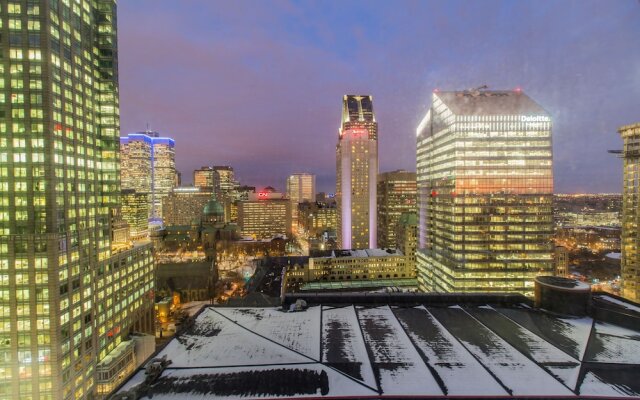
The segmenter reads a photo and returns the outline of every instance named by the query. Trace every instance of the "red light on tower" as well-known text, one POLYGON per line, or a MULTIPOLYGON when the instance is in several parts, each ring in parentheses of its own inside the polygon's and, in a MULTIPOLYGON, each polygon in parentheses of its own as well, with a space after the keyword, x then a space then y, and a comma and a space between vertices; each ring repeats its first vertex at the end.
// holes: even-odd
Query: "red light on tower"
POLYGON ((435 88, 433 91, 433 93, 439 93, 440 89, 439 91, 439 88, 435 88))
POLYGON ((518 86, 518 87, 515 88, 514 91, 519 94, 520 93, 522 92, 522 88, 518 86))

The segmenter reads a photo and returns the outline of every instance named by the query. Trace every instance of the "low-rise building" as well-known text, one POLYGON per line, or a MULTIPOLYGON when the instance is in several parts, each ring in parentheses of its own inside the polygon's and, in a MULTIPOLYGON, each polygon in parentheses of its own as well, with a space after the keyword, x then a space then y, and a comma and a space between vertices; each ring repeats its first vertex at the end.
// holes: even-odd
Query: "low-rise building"
POLYGON ((286 274, 287 284, 320 281, 331 281, 370 280, 416 278, 415 268, 407 260, 403 253, 395 249, 364 249, 362 250, 334 250, 313 252, 306 264, 287 269, 286 274))

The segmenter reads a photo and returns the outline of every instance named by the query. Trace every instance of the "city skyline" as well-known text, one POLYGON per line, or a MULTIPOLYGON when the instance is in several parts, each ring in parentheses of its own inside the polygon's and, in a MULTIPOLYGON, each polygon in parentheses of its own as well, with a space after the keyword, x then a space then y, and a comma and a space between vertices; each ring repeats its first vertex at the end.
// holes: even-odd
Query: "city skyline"
POLYGON ((209 163, 233 165, 241 183, 270 186, 283 190, 285 177, 302 169, 318 175, 318 191, 334 191, 333 139, 340 117, 334 105, 345 93, 369 93, 375 96, 381 135, 380 171, 415 168, 415 129, 428 106, 432 89, 461 90, 486 84, 492 89, 523 88, 550 113, 554 121, 556 192, 620 192, 622 176, 617 160, 606 150, 622 148, 616 127, 635 122, 640 88, 636 65, 640 65, 640 55, 633 42, 640 29, 634 22, 640 15, 640 6, 636 1, 543 3, 533 2, 469 4, 465 3, 408 3, 403 7, 381 3, 355 13, 363 4, 317 6, 312 3, 257 5, 236 10, 234 5, 199 3, 169 7, 169 3, 141 1, 120 3, 122 132, 127 133, 149 126, 177 139, 177 166, 188 183, 191 171, 209 163), (166 46, 176 49, 174 56, 166 57, 166 46))

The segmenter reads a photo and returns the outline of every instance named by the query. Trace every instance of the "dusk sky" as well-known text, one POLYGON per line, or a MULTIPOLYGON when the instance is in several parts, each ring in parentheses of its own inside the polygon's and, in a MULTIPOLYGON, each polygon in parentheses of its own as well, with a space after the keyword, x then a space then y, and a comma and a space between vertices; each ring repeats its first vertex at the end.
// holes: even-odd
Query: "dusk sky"
POLYGON ((191 183, 193 170, 204 165, 232 165, 241 183, 285 190, 285 177, 294 172, 316 173, 319 191, 335 191, 335 153, 343 94, 371 94, 379 128, 380 172, 401 168, 415 171, 416 127, 428 108, 433 90, 461 90, 487 84, 491 90, 520 88, 552 114, 556 192, 621 192, 622 162, 606 150, 622 148, 617 127, 640 121, 640 0, 567 1, 337 1, 298 2, 282 1, 223 1, 127 0, 118 2, 119 52, 122 135, 149 127, 175 139, 177 166, 185 183, 191 183))

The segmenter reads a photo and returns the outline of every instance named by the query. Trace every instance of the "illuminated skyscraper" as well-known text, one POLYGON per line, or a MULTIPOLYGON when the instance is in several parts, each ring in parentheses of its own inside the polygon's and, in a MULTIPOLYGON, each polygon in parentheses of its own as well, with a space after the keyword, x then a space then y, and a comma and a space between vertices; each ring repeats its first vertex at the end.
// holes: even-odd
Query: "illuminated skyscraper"
POLYGON ((621 135, 623 140, 623 203, 621 249, 622 253, 621 262, 621 280, 622 296, 636 302, 640 302, 640 214, 639 210, 640 196, 640 123, 621 127, 618 131, 621 135))
POLYGON ((204 166, 197 170, 194 170, 193 177, 193 185, 198 188, 203 188, 206 190, 213 190, 216 179, 216 173, 214 169, 208 166, 204 166))
POLYGON ((342 248, 364 249, 377 247, 377 208, 376 189, 378 170, 378 127, 373 110, 371 96, 344 95, 343 100, 343 106, 341 123, 336 151, 336 167, 337 171, 336 196, 338 211, 338 245, 342 248))
POLYGON ((139 193, 148 193, 149 199, 149 216, 150 222, 158 223, 162 221, 162 199, 168 195, 175 186, 176 182, 175 155, 175 143, 173 139, 165 137, 160 137, 158 132, 147 131, 143 132, 132 133, 120 138, 121 158, 121 180, 123 189, 132 189, 139 193))
POLYGON ((149 232, 148 229, 149 226, 148 221, 149 208, 148 195, 145 193, 139 193, 132 189, 122 189, 121 206, 122 218, 129 224, 131 238, 146 238, 149 232))
POLYGON ((306 201, 310 202, 315 201, 315 175, 306 173, 299 173, 291 175, 287 179, 287 194, 292 204, 292 222, 294 227, 297 227, 298 221, 298 204, 306 201))
POLYGON ((381 248, 395 247, 396 243, 395 237, 396 231, 396 226, 402 213, 406 212, 413 213, 417 213, 417 196, 416 173, 402 170, 382 173, 378 176, 377 189, 377 202, 378 246, 381 248))
POLYGON ((136 367, 133 342, 126 340, 133 329, 153 331, 153 260, 149 243, 113 253, 111 239, 113 216, 118 214, 120 190, 118 138, 119 134, 119 110, 115 0, 75 0, 71 1, 2 1, 0 7, 2 33, 0 40, 3 56, 0 60, 0 147, 0 399, 93 399, 98 390, 119 382, 136 367))
POLYGON ((234 169, 230 166, 214 166, 211 168, 215 171, 214 180, 214 186, 216 193, 221 193, 227 195, 232 195, 238 185, 234 177, 234 169))
POLYGON ((454 92, 433 92, 431 107, 417 129, 417 165, 419 208, 418 278, 420 288, 425 291, 450 292, 517 292, 532 295, 535 275, 554 275, 553 260, 554 246, 551 241, 554 232, 552 213, 553 173, 552 168, 551 119, 544 109, 521 91, 490 91, 473 90, 454 92))
POLYGON ((293 202, 297 204, 307 201, 315 201, 315 175, 306 173, 297 173, 288 177, 287 182, 287 194, 291 200, 293 202))

